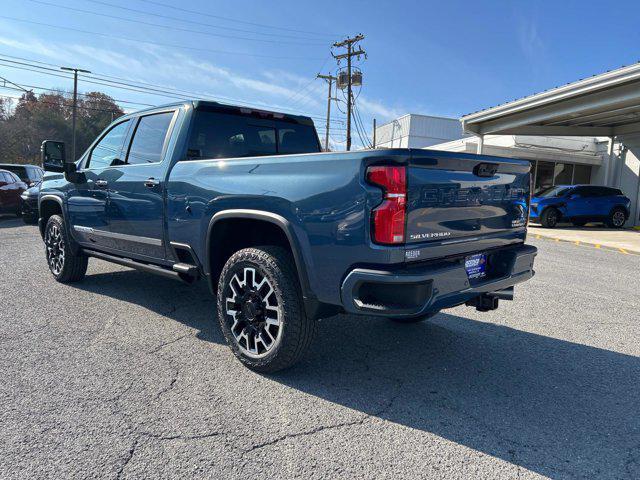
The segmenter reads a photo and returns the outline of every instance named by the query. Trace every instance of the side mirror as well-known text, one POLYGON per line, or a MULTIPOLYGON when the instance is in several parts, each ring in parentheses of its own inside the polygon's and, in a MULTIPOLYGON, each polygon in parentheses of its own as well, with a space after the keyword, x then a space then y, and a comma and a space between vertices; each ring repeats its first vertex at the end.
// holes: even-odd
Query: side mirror
POLYGON ((41 150, 41 154, 42 164, 45 171, 58 172, 65 172, 66 161, 65 148, 64 142, 61 142, 49 140, 42 141, 41 150))

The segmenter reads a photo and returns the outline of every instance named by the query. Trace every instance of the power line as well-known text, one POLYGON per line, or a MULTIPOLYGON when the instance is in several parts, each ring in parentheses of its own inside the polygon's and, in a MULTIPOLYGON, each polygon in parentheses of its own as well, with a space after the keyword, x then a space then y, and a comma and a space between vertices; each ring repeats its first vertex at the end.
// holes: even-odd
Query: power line
MULTIPOLYGON (((365 140, 369 147, 372 148, 373 146, 366 132, 366 130, 359 111, 356 107, 355 102, 354 103, 354 120, 356 120, 356 125, 357 127, 359 122, 359 130, 361 130, 365 140)), ((361 140, 362 142, 362 138, 361 136, 361 140)))
POLYGON ((305 57, 290 57, 256 54, 245 52, 235 52, 220 50, 214 50, 205 48, 182 45, 165 43, 148 40, 137 39, 133 38, 80 29, 72 27, 63 26, 12 17, 8 16, 0 15, 0 18, 24 23, 58 29, 66 31, 72 31, 89 35, 127 41, 135 43, 144 44, 195 51, 217 54, 237 55, 248 56, 263 58, 284 59, 303 60, 312 60, 315 58, 305 57))
MULTIPOLYGON (((86 110, 97 111, 105 113, 122 113, 122 110, 108 109, 101 109, 93 107, 77 106, 78 109, 86 110)), ((47 105, 56 106, 66 108, 72 108, 72 106, 68 105, 51 102, 40 100, 36 98, 35 103, 39 103, 47 105)), ((15 100, 20 100, 22 96, 18 97, 7 95, 0 95, 0 97, 15 100)), ((7 87, 1 87, 4 88, 9 88, 7 87)))
MULTIPOLYGON (((317 76, 314 76, 309 82, 304 85, 301 89, 290 96, 288 97, 286 101, 289 101, 296 97, 309 88, 317 78, 317 76)), ((318 71, 322 71, 324 68, 326 64, 331 57, 330 55, 326 57, 326 58, 318 71)), ((296 100, 296 104, 297 102, 299 100, 296 100)))
POLYGON ((81 13, 124 21, 160 28, 168 29, 172 31, 181 31, 223 38, 227 38, 237 40, 264 42, 280 44, 295 44, 316 45, 321 46, 326 44, 320 42, 314 43, 295 41, 260 39, 222 34, 184 28, 173 25, 172 26, 155 23, 98 12, 91 11, 54 3, 47 2, 42 0, 28 0, 30 2, 53 7, 57 9, 63 9, 81 13))
MULTIPOLYGON (((300 40, 299 35, 295 35, 267 32, 261 32, 250 30, 222 26, 209 23, 186 19, 173 16, 160 14, 153 12, 123 6, 99 0, 84 0, 87 2, 106 6, 127 11, 165 19, 213 28, 252 34, 288 38, 300 40)), ((303 40, 307 40, 318 41, 318 38, 303 38, 303 40)))
MULTIPOLYGON (((130 80, 131 83, 116 81, 94 75, 91 76, 81 75, 85 83, 110 87, 140 93, 165 97, 180 100, 191 100, 195 98, 199 98, 217 100, 221 99, 224 102, 230 102, 242 106, 246 106, 250 108, 264 108, 264 106, 258 107, 244 101, 225 97, 217 98, 207 94, 175 89, 143 83, 144 86, 135 85, 136 81, 130 80)), ((0 58, 0 65, 11 68, 39 73, 56 77, 67 79, 71 79, 72 77, 58 73, 56 69, 0 58), (1 62, 9 62, 17 65, 8 65, 1 62)), ((308 116, 311 118, 322 119, 324 118, 316 115, 295 112, 298 114, 308 116)), ((332 122, 343 123, 342 121, 338 121, 332 120, 332 122)))
MULTIPOLYGON (((120 103, 149 107, 153 107, 157 105, 154 104, 144 103, 127 100, 119 99, 115 99, 110 97, 112 101, 120 103)), ((64 90, 52 88, 48 88, 39 86, 29 85, 23 83, 21 85, 30 89, 42 90, 49 92, 57 92, 68 93, 64 90)), ((91 95, 86 93, 78 93, 78 96, 87 97, 91 98, 91 95)))
POLYGON ((15 87, 19 87, 16 89, 26 92, 28 92, 28 90, 17 84, 1 76, 0 75, 0 79, 2 79, 4 83, 4 88, 9 88, 11 87, 6 87, 6 83, 9 83, 15 86, 15 87))
MULTIPOLYGON (((49 71, 57 72, 57 70, 33 65, 33 67, 46 70, 47 71, 41 71, 36 69, 23 67, 18 67, 14 65, 7 65, 1 62, 10 62, 22 65, 31 65, 21 62, 14 62, 0 58, 0 66, 1 66, 39 73, 65 79, 72 79, 73 77, 68 75, 55 73, 50 73, 49 71)), ((156 105, 126 100, 114 99, 112 101, 143 106, 154 106, 156 105)), ((61 90, 55 89, 37 86, 23 84, 23 86, 34 89, 51 91, 56 92, 61 90)), ((87 94, 78 93, 78 95, 87 96, 87 94)), ((109 85, 101 83, 98 84, 107 86, 109 85)), ((87 82, 91 84, 96 82, 87 82)))
POLYGON ((187 13, 194 14, 198 16, 202 16, 224 20, 232 22, 266 28, 274 29, 292 32, 310 34, 314 35, 335 37, 339 35, 335 34, 313 32, 282 27, 263 24, 241 20, 211 14, 199 11, 191 10, 160 2, 151 0, 140 0, 140 1, 162 7, 168 8, 187 13))

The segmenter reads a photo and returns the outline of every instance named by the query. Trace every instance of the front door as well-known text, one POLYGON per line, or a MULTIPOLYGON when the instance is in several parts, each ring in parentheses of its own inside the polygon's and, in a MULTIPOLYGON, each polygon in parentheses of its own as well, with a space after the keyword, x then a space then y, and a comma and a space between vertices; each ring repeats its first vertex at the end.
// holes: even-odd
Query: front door
POLYGON ((170 136, 170 130, 176 111, 172 110, 142 116, 135 119, 123 164, 112 169, 117 172, 117 178, 109 182, 109 203, 108 212, 110 233, 116 248, 124 252, 140 255, 156 260, 165 258, 164 231, 164 179, 168 161, 164 159, 170 136))
POLYGON ((132 121, 126 120, 114 125, 104 133, 98 142, 94 144, 83 163, 77 183, 69 184, 69 189, 67 193, 69 222, 74 238, 85 245, 94 245, 98 247, 113 247, 109 234, 107 210, 109 182, 113 180, 115 172, 111 172, 111 167, 121 162, 123 145, 132 121))

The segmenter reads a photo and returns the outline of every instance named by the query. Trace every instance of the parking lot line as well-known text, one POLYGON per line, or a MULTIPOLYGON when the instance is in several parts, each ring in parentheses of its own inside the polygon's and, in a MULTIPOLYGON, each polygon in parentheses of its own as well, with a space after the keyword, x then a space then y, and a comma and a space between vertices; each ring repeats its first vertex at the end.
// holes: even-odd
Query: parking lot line
POLYGON ((593 244, 584 242, 577 240, 567 240, 555 237, 551 237, 543 236, 539 234, 532 235, 537 239, 551 240, 557 243, 561 242, 575 244, 573 245, 584 247, 588 247, 620 253, 627 255, 633 255, 637 256, 640 255, 639 253, 633 252, 620 247, 612 247, 600 244, 593 244))

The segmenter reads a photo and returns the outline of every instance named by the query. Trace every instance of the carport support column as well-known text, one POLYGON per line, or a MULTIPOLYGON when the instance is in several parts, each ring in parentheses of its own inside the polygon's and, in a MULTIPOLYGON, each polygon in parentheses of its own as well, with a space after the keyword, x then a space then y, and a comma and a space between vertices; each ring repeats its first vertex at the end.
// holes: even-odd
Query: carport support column
POLYGON ((477 134, 478 139, 477 148, 477 154, 482 154, 483 152, 484 140, 484 136, 483 134, 479 134, 478 136, 477 134))
POLYGON ((608 157, 607 164, 605 172, 605 185, 609 186, 613 186, 614 177, 612 178, 615 172, 614 163, 614 136, 609 137, 608 152, 608 157))

